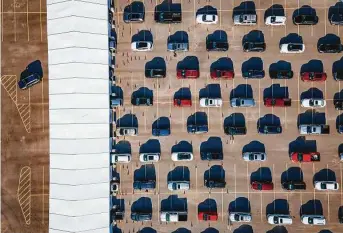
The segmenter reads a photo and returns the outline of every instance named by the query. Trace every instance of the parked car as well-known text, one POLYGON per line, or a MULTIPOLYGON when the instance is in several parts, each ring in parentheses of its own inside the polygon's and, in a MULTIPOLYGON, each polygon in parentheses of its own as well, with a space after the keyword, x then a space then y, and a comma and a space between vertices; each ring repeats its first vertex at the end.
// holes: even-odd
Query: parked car
POLYGON ((301 100, 301 106, 304 107, 314 107, 321 108, 326 106, 326 101, 324 99, 312 98, 306 98, 301 100))
POLYGON ((135 106, 152 106, 153 104, 153 97, 151 96, 147 97, 149 96, 142 96, 138 97, 132 96, 131 100, 131 104, 135 106))
POLYGON ((113 164, 116 163, 128 163, 130 162, 132 158, 131 154, 125 153, 127 154, 123 154, 111 153, 111 160, 113 164))
POLYGON ((201 98, 199 102, 201 107, 221 107, 222 105, 222 99, 220 98, 201 98))
POLYGON ((131 49, 134 51, 140 51, 144 52, 148 51, 152 51, 153 47, 153 42, 151 41, 135 41, 137 42, 132 42, 131 45, 131 49))
POLYGON ((230 102, 232 108, 233 107, 253 107, 255 106, 255 102, 253 98, 232 98, 230 102))
POLYGON ((244 152, 242 156, 244 161, 266 161, 267 155, 266 153, 262 152, 244 152))
POLYGON ((237 14, 233 16, 234 25, 256 25, 257 23, 257 15, 255 14, 247 14, 241 13, 243 14, 237 14))
POLYGON ((169 136, 171 132, 170 126, 157 126, 156 128, 152 128, 152 135, 155 136, 169 136))
POLYGON ((290 215, 278 214, 268 214, 267 217, 268 223, 274 225, 291 225, 293 223, 292 218, 290 215))
POLYGON ((167 51, 177 52, 179 51, 183 51, 185 52, 189 50, 189 43, 187 42, 179 42, 173 41, 175 42, 168 42, 167 47, 167 51))
POLYGON ((245 126, 233 126, 228 125, 224 126, 224 133, 227 135, 246 135, 247 129, 245 126))
POLYGON ((294 73, 293 72, 292 70, 270 70, 269 73, 270 78, 273 79, 289 79, 293 78, 294 73))
POLYGON ((134 211, 136 212, 131 212, 131 220, 136 221, 144 222, 147 221, 151 221, 152 219, 152 213, 150 212, 140 212, 134 211))
POLYGON ((287 98, 265 98, 264 101, 264 105, 267 107, 290 107, 291 105, 291 99, 287 98))
POLYGON ((293 17, 293 23, 296 25, 316 25, 318 23, 319 19, 315 14, 299 14, 293 17))
POLYGON ((137 180, 139 181, 134 181, 133 184, 133 189, 136 190, 148 190, 155 189, 156 187, 156 181, 154 180, 137 180))
POLYGON ((205 14, 200 14, 196 15, 196 22, 200 24, 217 24, 218 22, 218 15, 213 13, 203 13, 205 14))
POLYGON ((210 40, 207 36, 206 41, 206 50, 209 51, 228 51, 229 47, 229 45, 227 41, 222 41, 210 40))
POLYGON ((187 126, 187 132, 189 133, 196 134, 207 133, 208 131, 208 125, 202 124, 190 124, 188 125, 187 126))
POLYGON ((116 130, 116 135, 119 136, 136 136, 138 133, 138 128, 136 127, 117 127, 116 130))
POLYGON ((198 220, 209 221, 217 221, 218 219, 218 215, 216 211, 199 211, 198 216, 198 220))
POLYGON ((18 82, 18 87, 23 90, 24 90, 31 87, 40 82, 41 82, 42 78, 43 78, 40 74, 31 72, 30 72, 27 67, 26 70, 23 71, 20 76, 20 80, 18 82))
POLYGON ((299 152, 292 152, 291 155, 291 161, 294 162, 301 162, 299 163, 306 162, 319 162, 320 160, 320 153, 318 152, 305 152, 307 153, 299 152))
POLYGON ((269 181, 255 181, 251 182, 251 185, 252 189, 257 190, 273 190, 273 183, 269 181))
POLYGON ((314 184, 315 189, 318 190, 338 190, 339 188, 339 184, 335 181, 315 181, 314 184))
POLYGON ((270 16, 266 17, 265 22, 266 25, 271 25, 275 26, 280 25, 284 25, 286 24, 286 20, 287 20, 286 16, 278 16, 272 15, 274 16, 270 16))
POLYGON ((177 78, 180 79, 195 79, 199 78, 200 72, 199 74, 199 70, 195 69, 178 69, 177 72, 177 78))
POLYGON ((172 161, 192 161, 193 159, 193 153, 189 152, 176 152, 172 153, 171 157, 172 161))
POLYGON ((209 179, 205 179, 204 181, 204 185, 208 188, 225 188, 226 184, 225 180, 223 179, 215 179, 211 178, 209 179))
POLYGON ((146 69, 145 72, 145 77, 150 78, 165 78, 166 76, 166 69, 160 69, 156 68, 154 69, 146 69))
POLYGON ((181 190, 189 190, 190 188, 190 182, 188 181, 169 181, 168 184, 168 190, 172 191, 181 190))
POLYGON ((158 162, 160 159, 160 153, 140 153, 139 159, 141 160, 139 161, 145 163, 150 162, 158 162))
POLYGON ((339 81, 343 81, 343 69, 338 69, 334 71, 333 74, 334 80, 339 81))
POLYGON ((282 182, 282 187, 283 189, 292 191, 295 190, 306 190, 306 183, 302 181, 284 181, 286 182, 282 182))
POLYGON ((343 99, 337 99, 339 100, 334 100, 334 106, 336 110, 343 110, 343 99))
POLYGON ((243 45, 243 51, 246 52, 264 52, 266 49, 266 43, 264 42, 254 42, 250 41, 252 42, 244 42, 243 45))
POLYGON ((263 134, 281 134, 282 132, 282 127, 279 125, 262 125, 264 126, 259 126, 257 127, 258 133, 263 134))
POLYGON ((155 10, 154 15, 154 19, 156 23, 163 23, 167 24, 176 23, 181 23, 182 21, 182 11, 180 10, 159 11, 157 11, 155 10))
POLYGON ((324 216, 322 215, 302 215, 301 218, 301 222, 306 225, 326 225, 326 220, 324 216))
POLYGON ((110 102, 111 108, 115 108, 123 105, 123 98, 118 96, 110 96, 110 102))
POLYGON ((252 217, 250 213, 244 212, 230 212, 229 216, 229 220, 232 222, 250 222, 252 221, 252 217))
POLYGON ((341 225, 343 222, 343 206, 340 206, 338 210, 338 220, 341 225))
POLYGON ((329 21, 331 25, 343 25, 343 14, 341 13, 334 13, 329 17, 329 21))
POLYGON ((343 45, 339 43, 329 43, 325 44, 319 44, 317 47, 318 52, 321 53, 338 53, 342 52, 343 48, 343 45))
POLYGON ((201 161, 202 160, 206 160, 210 161, 217 160, 223 160, 223 152, 215 149, 210 149, 212 150, 205 150, 204 152, 204 150, 200 152, 201 161))
POLYGON ((265 74, 265 72, 262 68, 262 70, 252 69, 254 70, 250 69, 252 70, 248 70, 242 73, 242 77, 246 79, 260 79, 264 78, 265 74))
POLYGON ((304 81, 312 81, 317 82, 326 81, 327 77, 326 73, 324 72, 302 72, 301 75, 301 80, 304 81))
POLYGON ((175 98, 173 102, 174 106, 181 107, 191 107, 192 105, 192 101, 191 99, 183 98, 175 98))
POLYGON ((213 69, 210 71, 210 75, 212 79, 220 79, 218 78, 227 79, 233 79, 235 74, 233 70, 223 69, 213 69))
POLYGON ((111 180, 110 184, 110 188, 111 194, 115 196, 119 191, 120 182, 119 179, 113 179, 115 180, 111 180))
POLYGON ((281 44, 280 47, 280 53, 303 53, 305 50, 305 45, 301 43, 284 43, 286 44, 281 44))
POLYGON ((336 130, 337 128, 337 132, 340 134, 343 134, 343 121, 341 124, 337 124, 336 128, 337 126, 336 130))

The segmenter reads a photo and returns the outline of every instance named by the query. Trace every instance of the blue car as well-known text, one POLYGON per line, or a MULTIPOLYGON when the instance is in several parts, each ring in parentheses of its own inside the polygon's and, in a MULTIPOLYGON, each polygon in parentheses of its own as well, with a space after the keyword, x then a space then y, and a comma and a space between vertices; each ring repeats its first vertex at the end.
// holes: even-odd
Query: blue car
POLYGON ((155 136, 169 136, 171 132, 170 128, 153 128, 152 131, 152 135, 155 136))
POLYGON ((281 134, 282 132, 282 128, 281 126, 273 125, 261 125, 263 126, 258 126, 257 129, 259 134, 281 134))
POLYGON ((189 124, 191 125, 187 125, 187 132, 189 133, 196 134, 207 133, 208 131, 208 125, 203 124, 205 125, 189 124))
POLYGON ((23 90, 29 88, 38 83, 41 82, 42 78, 38 73, 32 73, 27 70, 26 70, 21 73, 20 81, 18 83, 19 88, 23 90))
POLYGON ((133 189, 136 190, 144 190, 155 189, 156 187, 156 182, 153 180, 148 180, 144 181, 134 181, 133 185, 133 189))

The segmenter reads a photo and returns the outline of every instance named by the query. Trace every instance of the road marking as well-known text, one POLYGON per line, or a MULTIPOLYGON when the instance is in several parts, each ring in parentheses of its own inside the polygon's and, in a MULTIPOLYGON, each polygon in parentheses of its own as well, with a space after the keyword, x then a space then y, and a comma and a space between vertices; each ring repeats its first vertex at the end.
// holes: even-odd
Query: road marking
POLYGON ((42 79, 42 85, 41 83, 42 89, 41 88, 42 93, 41 91, 42 95, 42 129, 44 133, 45 130, 45 121, 44 117, 45 119, 45 115, 44 110, 45 110, 44 101, 44 79, 42 79))
POLYGON ((263 215, 262 217, 263 213, 263 196, 261 191, 260 194, 260 211, 261 223, 263 220, 263 215))
POLYGON ((16 32, 16 10, 15 12, 16 5, 14 0, 13 5, 13 9, 14 23, 14 41, 16 42, 17 41, 16 32))
POLYGON ((26 225, 30 225, 31 221, 31 167, 27 166, 23 166, 25 167, 22 167, 19 175, 19 182, 17 192, 17 197, 25 222, 26 225))
POLYGON ((3 41, 3 33, 4 35, 3 30, 3 14, 4 16, 3 11, 3 2, 5 1, 1 1, 1 41, 3 41))
POLYGON ((26 1, 27 5, 27 15, 26 19, 27 23, 27 38, 28 42, 30 39, 29 24, 29 16, 28 11, 29 13, 28 4, 29 6, 28 1, 29 0, 26 1))
POLYGON ((45 197, 44 193, 45 179, 44 166, 42 166, 42 175, 43 173, 42 178, 43 178, 42 181, 42 194, 43 192, 42 201, 42 217, 43 215, 42 220, 42 224, 44 224, 45 212, 45 197))
POLYGON ((327 217, 328 215, 328 221, 330 221, 330 210, 329 197, 329 193, 327 193, 327 204, 328 212, 327 217))

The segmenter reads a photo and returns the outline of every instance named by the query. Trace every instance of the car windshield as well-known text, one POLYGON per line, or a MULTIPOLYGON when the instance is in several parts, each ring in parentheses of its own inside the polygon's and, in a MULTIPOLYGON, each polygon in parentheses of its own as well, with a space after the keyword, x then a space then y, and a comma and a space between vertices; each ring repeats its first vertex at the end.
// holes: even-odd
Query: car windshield
POLYGON ((136 13, 132 13, 128 15, 128 19, 131 20, 139 20, 140 18, 140 14, 136 13))
MULTIPOLYGON (((275 216, 274 219, 274 223, 277 224, 278 224, 278 217, 275 216)), ((280 222, 281 224, 281 221, 280 222)))
POLYGON ((274 23, 276 21, 276 17, 274 16, 272 17, 271 18, 271 23, 274 23))
POLYGON ((148 43, 146 42, 138 42, 137 45, 138 48, 147 48, 148 47, 148 43))
POLYGON ((325 183, 321 183, 321 189, 326 189, 327 185, 325 183))
POLYGON ((313 218, 309 217, 308 219, 308 223, 311 224, 313 224, 313 218))
POLYGON ((191 159, 190 158, 190 154, 188 153, 179 153, 178 155, 178 159, 181 160, 191 159))

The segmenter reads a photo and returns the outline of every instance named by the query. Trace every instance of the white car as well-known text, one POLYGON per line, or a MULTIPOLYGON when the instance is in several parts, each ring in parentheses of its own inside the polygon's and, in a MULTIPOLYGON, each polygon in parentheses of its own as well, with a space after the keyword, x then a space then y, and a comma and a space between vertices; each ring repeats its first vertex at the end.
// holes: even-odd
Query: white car
POLYGON ((338 190, 339 188, 339 184, 337 182, 333 181, 316 181, 314 185, 316 190, 338 190))
POLYGON ((217 24, 218 22, 218 15, 214 14, 206 13, 208 14, 198 14, 196 17, 196 22, 200 24, 217 24))
POLYGON ((252 217, 250 213, 238 212, 232 212, 229 214, 229 218, 231 222, 250 222, 252 221, 252 217))
POLYGON ((117 127, 116 130, 116 135, 119 136, 136 136, 138 132, 138 128, 134 127, 117 127))
POLYGON ((286 23, 286 19, 288 19, 284 16, 268 16, 265 20, 265 24, 268 25, 285 25, 286 23))
POLYGON ((253 107, 255 106, 255 102, 253 98, 232 98, 230 101, 231 107, 253 107))
POLYGON ((304 107, 316 107, 321 108, 326 106, 326 101, 323 99, 311 98, 307 98, 309 99, 302 99, 301 102, 301 106, 304 107))
POLYGON ((131 45, 131 49, 134 51, 151 51, 153 48, 153 43, 150 41, 138 41, 136 42, 132 42, 131 45))
POLYGON ((303 53, 305 50, 305 45, 300 43, 287 43, 289 44, 285 43, 287 44, 281 44, 280 47, 280 53, 303 53))
POLYGON ((243 160, 246 161, 266 161, 267 156, 266 153, 260 152, 247 152, 243 153, 243 160))
POLYGON ((172 153, 171 157, 172 161, 192 161, 193 159, 193 154, 190 152, 176 152, 172 153))
POLYGON ((131 156, 132 158, 131 154, 117 154, 113 153, 111 154, 112 158, 112 163, 129 163, 131 160, 131 156))
POLYGON ((322 215, 302 215, 301 218, 301 222, 306 225, 324 225, 326 224, 326 220, 324 216, 322 215))
POLYGON ((343 162, 343 152, 341 154, 340 152, 339 158, 340 156, 340 161, 343 162))
POLYGON ((200 101, 200 106, 203 107, 221 107, 222 105, 222 99, 220 98, 201 98, 200 101))
POLYGON ((140 153, 140 162, 146 163, 149 162, 158 162, 160 159, 160 153, 140 153))
POLYGON ((277 225, 288 225, 292 224, 292 217, 290 215, 275 214, 271 214, 267 215, 268 224, 277 225))
POLYGON ((168 184, 168 188, 170 191, 181 190, 189 190, 190 188, 190 182, 188 181, 169 181, 168 184))

